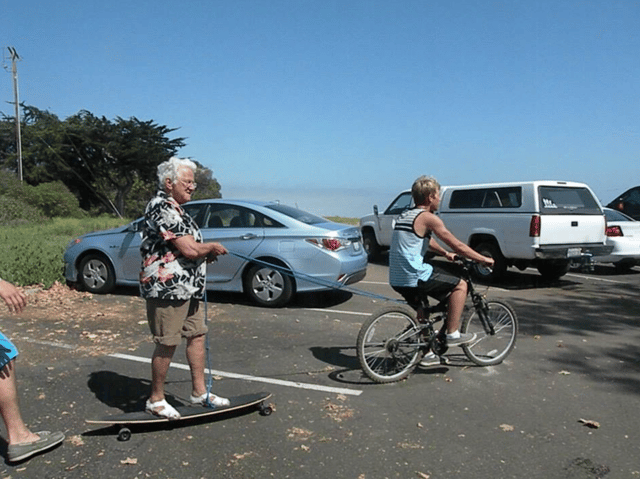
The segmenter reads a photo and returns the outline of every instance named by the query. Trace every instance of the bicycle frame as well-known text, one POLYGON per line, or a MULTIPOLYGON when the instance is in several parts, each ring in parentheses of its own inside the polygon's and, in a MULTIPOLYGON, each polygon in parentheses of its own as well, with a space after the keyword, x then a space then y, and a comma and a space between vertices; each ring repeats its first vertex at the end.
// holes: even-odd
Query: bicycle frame
MULTIPOLYGON (((425 354, 431 351, 436 355, 442 357, 447 351, 446 327, 442 326, 436 331, 435 323, 446 318, 448 310, 448 298, 430 307, 428 298, 419 294, 408 299, 408 304, 395 306, 391 305, 383 306, 364 322, 359 332, 356 346, 358 358, 366 375, 377 383, 385 383, 398 381, 407 377, 425 354)), ((514 347, 517 331, 517 318, 511 306, 502 301, 490 301, 475 289, 469 267, 473 262, 461 260, 459 262, 462 267, 460 277, 466 281, 473 310, 461 320, 461 332, 473 334, 474 341, 461 345, 465 355, 472 362, 480 366, 499 365, 514 347)))

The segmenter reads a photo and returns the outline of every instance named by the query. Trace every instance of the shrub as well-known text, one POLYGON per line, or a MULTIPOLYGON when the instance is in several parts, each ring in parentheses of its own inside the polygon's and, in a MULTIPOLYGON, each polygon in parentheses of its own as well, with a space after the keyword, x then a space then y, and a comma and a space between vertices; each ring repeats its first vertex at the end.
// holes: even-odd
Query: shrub
POLYGON ((65 217, 80 218, 87 215, 84 211, 80 209, 78 200, 60 180, 54 182, 42 183, 36 186, 24 185, 20 195, 25 202, 39 209, 45 215, 50 218, 57 217, 65 217))
POLYGON ((0 196, 0 224, 4 227, 14 225, 26 224, 32 222, 40 223, 46 220, 45 215, 37 208, 28 204, 21 200, 7 196, 0 196))
POLYGON ((89 232, 111 228, 126 224, 126 220, 106 216, 85 219, 71 218, 57 218, 29 224, 20 224, 0 229, 0 270, 2 278, 19 286, 25 286, 35 284, 43 284, 46 289, 57 281, 65 282, 63 271, 64 264, 63 255, 68 244, 79 235, 89 232))
POLYGON ((33 210, 27 207, 36 208, 40 213, 36 216, 44 216, 50 218, 62 216, 76 218, 81 218, 87 215, 85 211, 80 208, 78 200, 62 181, 44 183, 34 186, 21 182, 13 173, 6 171, 0 171, 0 190, 4 196, 18 203, 11 203, 11 220, 24 218, 38 220, 33 215, 33 210), (20 201, 26 204, 20 207, 20 201), (23 210, 26 214, 21 213, 23 210))

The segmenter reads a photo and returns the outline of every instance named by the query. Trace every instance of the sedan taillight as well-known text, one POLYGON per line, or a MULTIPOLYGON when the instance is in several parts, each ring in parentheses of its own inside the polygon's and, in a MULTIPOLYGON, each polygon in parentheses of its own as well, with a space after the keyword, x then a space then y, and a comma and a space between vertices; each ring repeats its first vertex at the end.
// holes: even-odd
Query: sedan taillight
POLYGON ((622 230, 619 226, 607 226, 606 231, 606 236, 611 237, 620 237, 624 236, 622 230))
POLYGON ((347 242, 336 238, 327 238, 317 239, 307 239, 306 241, 314 245, 327 250, 332 251, 337 251, 347 246, 347 242))

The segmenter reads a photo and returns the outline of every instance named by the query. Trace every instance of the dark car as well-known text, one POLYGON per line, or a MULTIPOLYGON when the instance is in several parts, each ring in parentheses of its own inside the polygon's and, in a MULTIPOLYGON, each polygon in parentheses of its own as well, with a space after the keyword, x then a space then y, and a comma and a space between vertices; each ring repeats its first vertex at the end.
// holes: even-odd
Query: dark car
POLYGON ((636 220, 640 220, 640 186, 635 186, 617 197, 606 206, 608 207, 617 210, 636 220))

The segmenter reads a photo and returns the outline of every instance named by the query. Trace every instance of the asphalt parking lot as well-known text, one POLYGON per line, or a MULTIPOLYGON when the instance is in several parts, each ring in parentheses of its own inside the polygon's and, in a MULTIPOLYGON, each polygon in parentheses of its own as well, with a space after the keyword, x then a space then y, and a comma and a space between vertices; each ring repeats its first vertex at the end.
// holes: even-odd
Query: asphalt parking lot
MULTIPOLYGON (((63 446, 19 465, 0 464, 0 477, 93 478, 177 478, 181 477, 278 478, 332 477, 361 479, 386 478, 640 478, 639 440, 640 364, 638 321, 639 313, 640 267, 623 276, 604 266, 589 274, 572 272, 554 284, 543 283, 534 271, 512 272, 502 284, 486 289, 489 297, 505 299, 514 306, 521 327, 516 348, 503 364, 484 368, 474 366, 457 351, 451 351, 449 365, 416 370, 407 380, 391 385, 375 385, 361 374, 353 346, 362 320, 383 303, 380 299, 340 292, 301 296, 287 309, 267 309, 250 306, 241 296, 212 294, 209 311, 211 356, 215 393, 230 396, 259 391, 271 391, 274 414, 264 417, 251 410, 207 420, 134 430, 130 441, 117 441, 117 430, 86 424, 85 419, 141 408, 148 390, 150 345, 140 302, 136 302, 135 292, 125 290, 96 300, 106 308, 115 301, 126 301, 131 318, 123 333, 129 341, 115 339, 106 347, 88 354, 74 344, 73 334, 59 340, 33 340, 36 334, 1 312, 2 325, 26 355, 41 358, 19 365, 22 410, 32 428, 63 430, 68 436, 63 446)), ((183 352, 179 349, 166 387, 172 401, 179 402, 189 396, 189 377, 183 352)), ((356 289, 395 298, 387 284, 385 264, 370 264, 368 276, 356 289)), ((0 444, 0 453, 4 459, 7 446, 0 444)))

